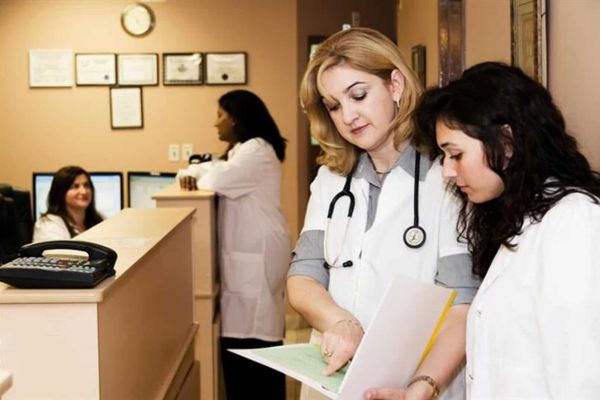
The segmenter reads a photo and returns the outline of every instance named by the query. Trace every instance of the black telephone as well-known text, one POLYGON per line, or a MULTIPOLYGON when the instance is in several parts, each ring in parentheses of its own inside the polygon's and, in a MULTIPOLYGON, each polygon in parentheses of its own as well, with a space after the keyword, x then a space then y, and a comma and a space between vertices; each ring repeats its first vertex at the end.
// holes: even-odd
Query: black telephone
POLYGON ((190 156, 188 160, 189 164, 199 164, 205 162, 211 161, 212 159, 212 154, 208 153, 204 153, 202 154, 194 154, 190 156))
POLYGON ((115 274, 114 266, 118 254, 110 248, 94 243, 72 240, 58 240, 30 244, 22 246, 18 254, 6 259, 4 264, 0 266, 0 281, 21 288, 86 288, 93 287, 106 278, 115 274), (64 250, 62 249, 86 252, 89 258, 56 255, 44 256, 43 252, 49 250, 64 250))

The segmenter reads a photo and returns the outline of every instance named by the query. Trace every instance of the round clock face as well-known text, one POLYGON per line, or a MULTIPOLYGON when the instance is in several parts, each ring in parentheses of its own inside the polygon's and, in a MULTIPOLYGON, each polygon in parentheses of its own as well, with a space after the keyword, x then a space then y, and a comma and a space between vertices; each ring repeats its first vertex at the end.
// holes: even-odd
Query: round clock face
POLYGON ((121 17, 121 23, 126 32, 134 36, 143 36, 149 33, 154 28, 155 18, 153 12, 149 7, 143 4, 133 4, 126 7, 123 11, 121 17))

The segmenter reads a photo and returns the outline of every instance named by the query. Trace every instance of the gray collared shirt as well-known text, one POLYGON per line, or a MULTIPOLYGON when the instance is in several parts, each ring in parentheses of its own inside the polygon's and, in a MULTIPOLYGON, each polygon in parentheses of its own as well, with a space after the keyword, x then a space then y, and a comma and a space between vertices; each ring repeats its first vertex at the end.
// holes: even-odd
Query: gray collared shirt
MULTIPOLYGON (((287 276, 301 275, 311 277, 327 288, 329 284, 329 270, 324 267, 325 263, 323 246, 324 230, 310 230, 302 232, 293 251, 291 266, 287 276)), ((471 269, 471 261, 468 254, 458 254, 438 259, 436 283, 442 286, 449 287, 458 291, 454 304, 470 304, 481 281, 473 275, 471 269)), ((370 229, 375 219, 380 194, 389 171, 380 180, 369 157, 366 152, 360 155, 353 177, 359 179, 365 179, 369 184, 369 197, 368 202, 366 232, 370 229)), ((415 174, 415 162, 416 152, 413 146, 409 146, 398 157, 390 171, 396 168, 402 168, 414 178, 415 174)), ((419 182, 424 180, 432 164, 428 157, 420 156, 419 182)))

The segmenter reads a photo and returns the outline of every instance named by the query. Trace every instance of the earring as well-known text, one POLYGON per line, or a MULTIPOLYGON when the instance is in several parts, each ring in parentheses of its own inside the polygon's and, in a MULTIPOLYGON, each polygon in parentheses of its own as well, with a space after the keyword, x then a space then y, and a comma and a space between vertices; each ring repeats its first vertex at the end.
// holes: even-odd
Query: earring
POLYGON ((400 108, 400 100, 399 98, 394 100, 396 108, 398 111, 400 108))

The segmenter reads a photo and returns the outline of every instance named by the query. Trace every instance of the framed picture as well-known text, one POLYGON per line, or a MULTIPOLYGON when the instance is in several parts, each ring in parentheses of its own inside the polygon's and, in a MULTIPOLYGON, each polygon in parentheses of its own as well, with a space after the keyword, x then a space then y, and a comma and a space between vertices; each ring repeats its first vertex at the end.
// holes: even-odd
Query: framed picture
POLYGON ((116 54, 75 54, 76 76, 76 86, 99 85, 112 85, 116 84, 116 54))
POLYGON ((143 124, 142 87, 112 87, 110 91, 111 129, 118 129, 143 128, 143 124))
POLYGON ((247 56, 245 52, 239 52, 235 53, 206 53, 206 85, 238 85, 247 83, 247 56))
POLYGON ((527 74, 547 87, 547 51, 546 47, 547 23, 546 0, 511 0, 511 22, 512 26, 511 33, 511 57, 512 65, 519 67, 527 74))
POLYGON ((149 53, 145 54, 117 54, 118 76, 118 84, 122 86, 142 86, 146 85, 151 86, 158 85, 158 54, 154 53, 149 53))
POLYGON ((73 87, 73 51, 69 49, 41 49, 39 50, 29 50, 29 83, 30 87, 73 87))
POLYGON ((412 47, 411 52, 411 57, 412 69, 417 75, 421 83, 425 88, 426 84, 426 50, 425 46, 421 45, 417 45, 412 47))
POLYGON ((167 53, 163 54, 163 85, 199 85, 203 83, 203 60, 202 53, 197 52, 195 53, 167 53))

